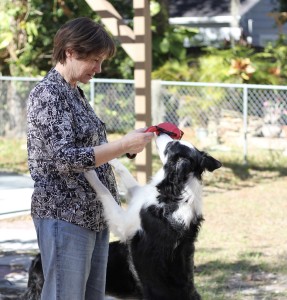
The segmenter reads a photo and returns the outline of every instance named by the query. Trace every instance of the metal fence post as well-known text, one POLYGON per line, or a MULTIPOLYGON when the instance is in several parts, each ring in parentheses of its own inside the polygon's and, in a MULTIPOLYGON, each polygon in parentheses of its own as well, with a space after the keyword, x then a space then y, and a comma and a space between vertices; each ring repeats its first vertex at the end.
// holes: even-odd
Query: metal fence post
POLYGON ((95 84, 93 80, 91 80, 90 83, 90 104, 93 109, 94 109, 94 102, 95 88, 95 84))
POLYGON ((247 140, 248 124, 248 89, 247 85, 244 85, 243 90, 243 159, 245 166, 248 162, 247 158, 248 146, 247 140))
POLYGON ((164 122, 165 111, 164 102, 161 98, 161 80, 152 80, 152 89, 151 93, 152 103, 152 124, 156 125, 157 124, 164 122))

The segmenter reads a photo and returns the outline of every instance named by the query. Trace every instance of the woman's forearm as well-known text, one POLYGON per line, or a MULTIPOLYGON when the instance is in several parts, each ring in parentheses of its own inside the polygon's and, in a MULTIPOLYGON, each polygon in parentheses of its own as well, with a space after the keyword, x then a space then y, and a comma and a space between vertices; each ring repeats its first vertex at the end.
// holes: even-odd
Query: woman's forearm
POLYGON ((113 159, 121 156, 125 153, 121 144, 120 140, 119 140, 117 141, 116 141, 104 144, 97 146, 94 147, 95 163, 96 167, 97 167, 113 159))
POLYGON ((148 142, 149 143, 153 137, 153 133, 149 132, 145 132, 141 129, 142 130, 136 130, 126 135, 119 140, 97 146, 94 147, 95 163, 96 167, 97 167, 105 163, 126 153, 136 154, 142 151, 148 142))

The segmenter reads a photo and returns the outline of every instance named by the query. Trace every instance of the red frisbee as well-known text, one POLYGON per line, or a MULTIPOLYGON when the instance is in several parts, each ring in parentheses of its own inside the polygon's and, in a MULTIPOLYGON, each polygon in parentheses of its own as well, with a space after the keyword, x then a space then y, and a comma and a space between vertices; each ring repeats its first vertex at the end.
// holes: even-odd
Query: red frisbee
MULTIPOLYGON (((157 125, 148 127, 145 132, 153 132, 159 135, 162 133, 169 135, 172 139, 180 140, 182 137, 184 133, 178 127, 172 123, 166 122, 165 122, 157 125)), ((136 157, 136 154, 131 154, 127 153, 126 156, 130 159, 132 159, 136 157)))

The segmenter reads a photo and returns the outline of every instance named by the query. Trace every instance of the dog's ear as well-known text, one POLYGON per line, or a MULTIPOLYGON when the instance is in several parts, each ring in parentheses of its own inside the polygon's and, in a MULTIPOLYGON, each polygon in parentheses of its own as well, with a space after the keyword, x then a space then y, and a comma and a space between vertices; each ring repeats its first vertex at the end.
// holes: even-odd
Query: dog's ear
POLYGON ((209 170, 207 171, 212 172, 217 169, 221 167, 222 165, 222 163, 214 158, 208 154, 207 153, 203 153, 202 161, 201 162, 201 167, 205 170, 209 170))

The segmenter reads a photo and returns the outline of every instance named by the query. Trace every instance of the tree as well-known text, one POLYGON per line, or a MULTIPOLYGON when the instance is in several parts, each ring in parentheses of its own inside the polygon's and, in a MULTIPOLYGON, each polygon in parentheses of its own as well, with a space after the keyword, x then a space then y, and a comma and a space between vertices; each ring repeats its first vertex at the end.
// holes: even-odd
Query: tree
POLYGON ((279 11, 282 12, 287 12, 287 1, 285 0, 278 0, 279 4, 279 11))
MULTIPOLYGON (((85 1, 81 0, 68 0, 64 1, 58 0, 51 1, 35 0, 2 0, 0 4, 0 74, 4 75, 21 76, 31 76, 44 75, 52 66, 51 56, 52 56, 53 37, 60 26, 70 19, 80 16, 87 16, 100 21, 99 17, 93 12, 85 1)), ((168 11, 168 0, 151 0, 152 24, 152 33, 153 43, 152 47, 153 59, 153 70, 157 69, 170 60, 181 62, 186 60, 186 50, 183 46, 183 40, 194 35, 194 30, 178 26, 170 26, 168 20, 169 16, 168 11)), ((133 78, 133 63, 118 43, 117 48, 118 48, 116 57, 104 65, 103 71, 100 77, 126 78, 133 78)), ((126 20, 129 26, 133 27, 132 21, 133 17, 132 0, 109 0, 112 4, 126 20)))
MULTIPOLYGON (((59 27, 69 19, 82 15, 96 18, 96 15, 91 11, 86 3, 80 0, 72 0, 66 1, 56 0, 52 1, 32 0, 2 0, 0 4, 0 74, 4 75, 19 76, 31 76, 44 75, 51 67, 52 62, 51 59, 53 37, 59 27)), ((0 134, 14 137, 18 134, 25 132, 22 120, 26 117, 25 112, 27 94, 31 87, 16 81, 8 81, 3 87, 3 92, 0 101, 0 115, 1 119, 0 130, 0 134)))
POLYGON ((153 51, 153 69, 154 71, 162 67, 166 64, 170 65, 170 61, 180 62, 186 65, 187 61, 187 50, 184 46, 184 39, 191 39, 198 31, 192 28, 176 25, 169 24, 169 0, 159 0, 155 1, 151 1, 152 7, 151 11, 152 19, 152 39, 153 43, 152 47, 153 51))
POLYGON ((274 20, 276 25, 279 31, 280 36, 281 35, 283 31, 282 28, 287 21, 287 0, 272 0, 270 1, 274 4, 274 8, 272 12, 267 15, 271 16, 274 20))
POLYGON ((24 75, 29 76, 42 75, 51 68, 52 61, 51 61, 53 37, 60 26, 70 19, 83 15, 94 18, 96 17, 95 13, 91 10, 85 1, 77 0, 62 1, 60 0, 49 1, 35 0, 2 0, 0 6, 0 15, 1 19, 0 28, 0 72, 4 75, 10 75, 15 76, 24 75))

